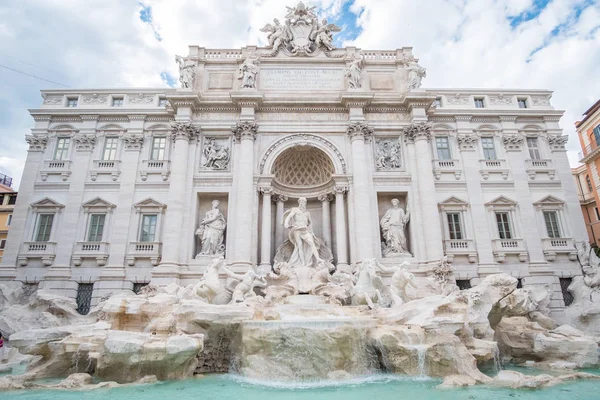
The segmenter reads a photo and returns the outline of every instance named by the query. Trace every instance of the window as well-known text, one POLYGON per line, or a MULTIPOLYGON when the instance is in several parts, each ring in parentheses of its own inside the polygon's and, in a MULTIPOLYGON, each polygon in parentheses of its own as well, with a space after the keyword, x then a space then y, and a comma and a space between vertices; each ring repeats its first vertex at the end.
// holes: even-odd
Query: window
POLYGON ((560 238, 561 236, 558 221, 557 211, 544 211, 543 213, 547 231, 548 237, 553 238, 560 238))
POLYGON ((142 223, 140 235, 140 242, 154 242, 155 238, 157 222, 157 214, 144 214, 142 217, 142 223))
POLYGON ((487 160, 496 160, 497 158, 495 149, 494 140, 492 137, 482 137, 481 140, 483 151, 484 159, 487 160))
POLYGON ((112 106, 115 107, 122 107, 123 105, 124 99, 121 97, 113 97, 112 100, 112 106))
POLYGON ((10 194, 9 196, 8 205, 14 205, 16 204, 17 196, 16 194, 10 194))
POLYGON ((507 212, 495 212, 499 236, 500 239, 512 239, 511 226, 510 228, 509 213, 507 212))
POLYGON ((470 280, 458 280, 457 278, 456 283, 460 290, 467 290, 471 288, 471 284, 470 280))
POLYGON ((158 105, 160 107, 165 107, 167 104, 167 99, 165 98, 159 98, 158 105))
POLYGON ((68 151, 70 143, 70 139, 65 137, 59 137, 57 141, 57 144, 54 157, 55 160, 66 160, 68 156, 68 151))
POLYGON ((66 106, 69 107, 77 107, 78 103, 78 99, 76 98, 69 98, 68 97, 66 106))
POLYGON ((3 239, 1 240, 0 241, 0 249, 4 249, 5 248, 6 240, 7 239, 3 239))
POLYGON ((135 282, 137 283, 133 283, 133 291, 136 295, 139 294, 142 288, 148 286, 148 283, 135 282))
POLYGON ((600 220, 600 213, 598 207, 596 207, 594 208, 596 216, 596 220, 600 220))
POLYGON ((102 160, 115 160, 116 156, 117 149, 118 139, 117 137, 106 137, 102 156, 102 160))
POLYGON ((9 214, 7 218, 6 226, 10 226, 12 221, 12 216, 14 215, 10 214, 9 214))
POLYGON ((437 149, 438 159, 443 160, 447 160, 451 159, 451 157, 448 137, 437 137, 435 138, 436 142, 436 145, 437 149))
POLYGON ((461 226, 460 215, 459 213, 447 213, 448 226, 449 232, 449 237, 451 240, 458 239, 463 239, 463 235, 461 226))
POLYGON ((600 124, 593 129, 593 134, 595 141, 596 145, 599 146, 600 146, 600 124))
POLYGON ((88 315, 91 305, 91 301, 93 292, 93 283, 79 283, 78 285, 76 301, 77 301, 77 312, 82 315, 88 315))
POLYGON ((484 102, 484 98, 475 98, 474 101, 475 107, 478 108, 483 108, 485 107, 484 102))
POLYGON ((559 280, 565 306, 568 306, 572 304, 574 300, 573 296, 568 290, 569 287, 572 282, 572 278, 559 278, 559 280))
POLYGON ((104 214, 90 214, 90 221, 88 233, 88 242, 98 242, 102 241, 103 229, 104 228, 106 215, 104 214))
POLYGON ((152 147, 150 159, 156 161, 163 160, 165 157, 166 141, 166 137, 154 137, 152 141, 152 147))
POLYGON ((51 230, 54 217, 54 214, 39 214, 38 221, 35 238, 35 241, 40 242, 48 242, 50 239, 51 230))
POLYGON ((525 99, 519 99, 517 100, 519 108, 528 108, 527 105, 527 100, 525 99))
POLYGON ((517 278, 517 289, 519 289, 523 288, 523 283, 522 278, 517 278))
POLYGON ((589 192, 593 192, 593 189, 590 177, 588 176, 590 175, 586 175, 586 181, 589 192))
POLYGON ((434 107, 438 108, 442 106, 442 98, 440 97, 438 97, 434 100, 433 105, 434 107))
POLYGON ((539 139, 531 137, 527 138, 527 144, 529 151, 530 158, 536 160, 541 158, 538 145, 538 140, 539 139))

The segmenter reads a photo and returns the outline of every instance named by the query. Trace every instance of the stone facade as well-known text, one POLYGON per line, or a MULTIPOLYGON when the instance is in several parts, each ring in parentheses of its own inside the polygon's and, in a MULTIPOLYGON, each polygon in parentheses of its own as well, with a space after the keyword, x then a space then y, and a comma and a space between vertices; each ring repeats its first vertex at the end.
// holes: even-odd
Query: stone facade
MULTIPOLYGON (((182 89, 78 90, 43 90, 43 104, 30 112, 36 124, 26 139, 30 145, 10 235, 0 269, 0 279, 39 282, 42 287, 75 298, 79 283, 94 283, 92 305, 108 293, 132 289, 136 283, 190 284, 198 281, 213 257, 202 253, 198 229, 216 199, 224 224, 222 251, 231 270, 241 272, 256 264, 269 271, 277 249, 288 236, 282 225, 284 212, 305 196, 315 235, 332 251, 334 264, 342 270, 361 260, 375 258, 388 267, 406 261, 415 275, 424 274, 444 257, 454 266, 456 279, 476 284, 492 273, 507 272, 528 285, 550 285, 554 293, 551 307, 558 317, 564 305, 558 278, 581 275, 573 242, 587 237, 558 122, 563 113, 550 106, 551 91, 540 90, 421 89, 424 72, 408 47, 385 52, 333 47, 328 39, 336 26, 316 25, 320 33, 306 44, 299 39, 272 43, 268 48, 210 49, 190 45, 188 57, 177 57, 182 71, 182 89), (409 217, 402 226, 408 251, 386 253, 380 223, 394 199, 409 217)), ((277 26, 264 29, 274 34, 277 26)))

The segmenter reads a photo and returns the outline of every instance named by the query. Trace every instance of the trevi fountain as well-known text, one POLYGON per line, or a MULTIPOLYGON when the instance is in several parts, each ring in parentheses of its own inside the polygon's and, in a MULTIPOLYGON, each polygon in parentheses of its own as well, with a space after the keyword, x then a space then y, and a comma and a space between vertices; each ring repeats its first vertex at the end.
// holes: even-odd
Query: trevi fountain
MULTIPOLYGON (((64 230, 55 253, 38 255, 48 247, 8 248, 0 273, 0 331, 8 338, 0 367, 1 399, 157 399, 175 395, 178 399, 244 398, 385 399, 598 398, 600 385, 599 363, 600 319, 600 260, 581 236, 575 218, 556 249, 542 249, 529 229, 491 240, 508 249, 491 248, 484 208, 470 196, 514 179, 521 215, 538 212, 525 203, 516 168, 523 140, 516 128, 501 138, 514 172, 484 165, 473 187, 455 164, 435 159, 433 174, 428 146, 435 116, 424 112, 437 99, 420 88, 425 71, 407 49, 388 53, 396 73, 365 76, 370 63, 382 62, 375 53, 335 48, 331 37, 340 28, 316 17, 314 9, 301 3, 289 9, 284 22, 265 25, 269 44, 235 60, 239 91, 231 95, 243 117, 232 129, 237 141, 233 150, 226 136, 209 137, 200 148, 198 172, 193 185, 226 179, 231 163, 235 169, 236 200, 218 191, 219 185, 198 192, 199 202, 187 210, 198 219, 189 218, 181 201, 185 172, 173 158, 171 171, 145 161, 139 184, 171 185, 166 205, 152 199, 133 205, 143 217, 158 208, 159 220, 144 217, 141 231, 152 239, 140 239, 123 257, 125 265, 115 265, 112 251, 119 251, 116 238, 108 255, 86 256, 85 250, 100 252, 102 247, 77 247, 66 267, 60 265, 64 230), (354 167, 348 166, 333 144, 310 134, 291 135, 288 148, 269 147, 258 168, 253 160, 253 142, 258 131, 253 112, 263 100, 256 86, 267 92, 283 82, 272 77, 278 70, 268 63, 307 62, 344 64, 339 77, 347 89, 340 101, 350 114, 347 130, 354 167), (379 120, 393 111, 386 94, 369 92, 395 85, 401 81, 403 96, 394 112, 407 113, 413 122, 399 126, 405 141, 389 136, 370 141, 379 120), (87 315, 69 290, 77 271, 102 270, 87 315), (277 167, 286 162, 301 170, 305 158, 325 167, 325 181, 312 181, 304 175, 292 182, 277 167), (574 297, 568 308, 557 293, 552 267, 572 271, 568 292, 574 297), (438 205, 436 191, 451 187, 469 191, 470 205, 454 196, 438 205), (466 219, 461 228, 439 234, 439 215, 466 219), (134 291, 122 285, 131 267, 149 278, 134 291), (42 280, 29 277, 45 267, 50 271, 42 280), (369 163, 376 172, 371 177, 359 162, 369 163), (154 254, 153 242, 162 243, 162 253, 154 254), (475 285, 458 287, 467 276, 475 285), (271 211, 271 195, 276 196, 277 210, 271 211), (292 159, 272 158, 287 151, 292 159), (265 173, 252 179, 254 167, 265 173), (262 209, 258 213, 257 192, 262 198, 262 209), (354 172, 351 180, 345 175, 347 166, 354 172), (160 223, 165 207, 168 219, 160 223), (194 239, 182 240, 181 232, 194 239), (154 237, 162 230, 162 242, 154 237), (335 199, 334 213, 328 206, 335 199)), ((188 57, 178 57, 181 87, 166 97, 173 107, 184 111, 191 92, 227 87, 225 74, 212 74, 207 87, 199 89, 198 48, 188 57)), ((173 124, 174 153, 189 145, 200 132, 178 119, 173 124)), ((497 215, 510 215, 517 207, 508 194, 484 205, 497 215)), ((485 128, 471 141, 456 118, 464 164, 485 128)), ((129 174, 123 160, 122 174, 103 174, 101 163, 91 180, 110 185, 129 174)), ((539 200, 539 209, 566 213, 556 195, 539 200)), ((36 131, 30 139, 29 160, 47 147, 36 131)), ((31 210, 64 208, 59 201, 32 199, 31 210)), ((83 205, 90 214, 116 206, 99 198, 83 205)), ((548 138, 553 157, 564 157, 564 139, 548 138)), ((532 172, 536 180, 561 180, 559 160, 555 162, 559 172, 532 172)), ((467 95, 444 93, 447 104, 466 104, 467 95)), ((140 149, 144 139, 127 138, 125 151, 140 149)), ((336 80, 321 74, 311 85, 334 85, 336 80)), ((28 203, 14 231, 25 233, 28 203)), ((78 155, 95 143, 77 136, 78 155)), ((79 171, 55 177, 74 185, 79 171)), ((534 105, 550 107, 536 94, 534 105)), ((71 218, 69 201, 61 219, 71 218)), ((444 153, 444 140, 437 147, 439 159, 444 153)), ((28 196, 25 176, 21 198, 28 196)), ((52 182, 52 170, 40 178, 52 182)), ((298 110, 299 119, 312 114, 298 110)))

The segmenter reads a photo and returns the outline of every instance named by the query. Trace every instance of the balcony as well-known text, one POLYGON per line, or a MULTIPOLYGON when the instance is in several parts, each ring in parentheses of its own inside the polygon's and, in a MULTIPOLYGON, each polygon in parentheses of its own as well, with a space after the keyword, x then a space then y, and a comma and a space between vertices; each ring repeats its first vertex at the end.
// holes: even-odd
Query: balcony
POLYGON ((92 169, 90 171, 90 176, 92 181, 96 181, 99 175, 110 175, 113 181, 117 180, 120 174, 120 160, 94 160, 92 169))
POLYGON ((547 261, 554 261, 557 254, 567 254, 570 261, 577 261, 577 252, 572 238, 543 238, 542 241, 544 254, 547 261))
POLYGON ((449 240, 444 240, 445 253, 448 258, 449 263, 450 261, 451 263, 456 255, 460 255, 467 256, 469 262, 473 263, 477 261, 477 252, 475 248, 474 241, 470 239, 451 239, 449 240))
POLYGON ((151 264, 154 266, 158 265, 161 257, 162 243, 158 242, 130 242, 128 248, 126 259, 128 266, 134 266, 136 259, 150 259, 151 264))
POLYGON ((480 174, 484 180, 488 180, 491 173, 492 174, 500 174, 503 180, 507 180, 509 175, 509 169, 505 160, 500 159, 496 159, 490 160, 485 159, 480 161, 480 174))
POLYGON ((497 262, 504 262, 507 254, 517 255, 520 262, 527 262, 527 250, 523 239, 493 239, 492 243, 493 245, 493 252, 497 262))
POLYGON ((434 159, 433 162, 433 173, 437 181, 441 179, 442 174, 447 173, 454 174, 456 180, 459 180, 462 174, 462 171, 459 160, 450 159, 446 160, 434 159))
POLYGON ((170 160, 142 160, 142 167, 140 170, 140 176, 142 181, 146 181, 149 175, 153 174, 160 175, 163 181, 167 181, 170 174, 170 160))
POLYGON ((527 159, 526 162, 526 170, 531 180, 534 180, 538 174, 543 173, 548 174, 548 178, 551 180, 554 180, 556 172, 553 166, 552 160, 548 159, 527 159))
POLYGON ((104 266, 108 258, 109 252, 109 243, 105 242, 76 242, 72 258, 74 266, 80 266, 83 259, 95 259, 99 266, 104 266))
POLYGON ((50 175, 55 175, 60 176, 63 181, 67 180, 71 174, 71 161, 67 160, 45 160, 42 168, 40 171, 41 180, 46 182, 50 175))
POLYGON ((43 265, 48 266, 52 265, 56 252, 56 242, 23 242, 21 245, 18 257, 18 264, 21 266, 26 266, 30 259, 41 259, 43 265))
POLYGON ((583 151, 578 153, 579 158, 580 162, 584 163, 590 159, 594 156, 599 154, 600 152, 600 147, 597 143, 593 142, 592 142, 584 148, 583 147, 583 151))

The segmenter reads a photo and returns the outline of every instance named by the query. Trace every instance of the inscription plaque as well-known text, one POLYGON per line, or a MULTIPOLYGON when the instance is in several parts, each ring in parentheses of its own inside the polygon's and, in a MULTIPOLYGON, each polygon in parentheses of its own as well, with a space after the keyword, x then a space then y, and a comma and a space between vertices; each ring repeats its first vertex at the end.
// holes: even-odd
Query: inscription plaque
POLYGON ((324 68, 316 69, 302 68, 268 69, 265 68, 260 71, 259 87, 263 90, 308 90, 312 91, 327 90, 343 90, 343 70, 339 68, 324 68))

